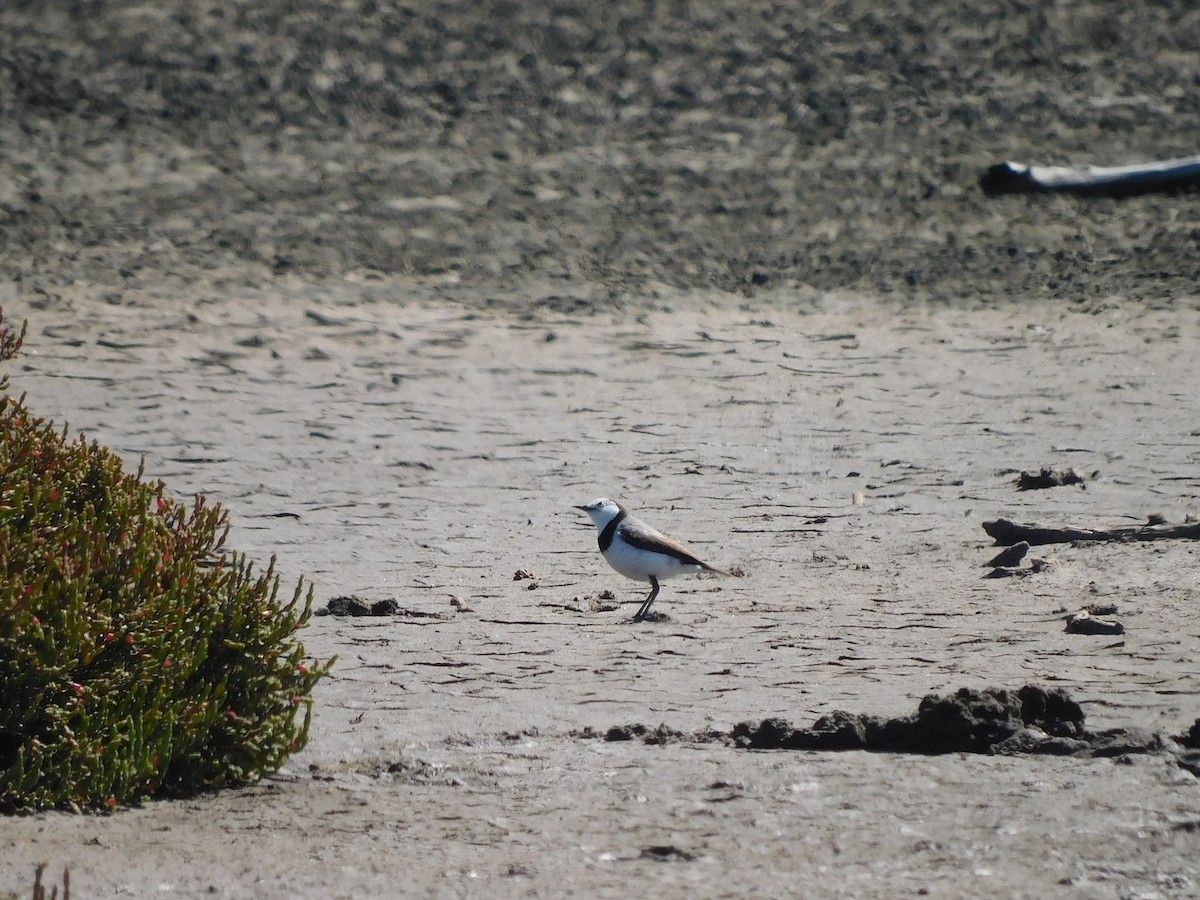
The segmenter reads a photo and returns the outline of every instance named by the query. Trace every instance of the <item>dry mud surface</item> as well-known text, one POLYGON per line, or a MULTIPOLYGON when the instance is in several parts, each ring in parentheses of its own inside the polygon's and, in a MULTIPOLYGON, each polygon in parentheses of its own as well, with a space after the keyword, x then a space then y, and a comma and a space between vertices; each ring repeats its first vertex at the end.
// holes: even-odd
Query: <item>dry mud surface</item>
POLYGON ((279 776, 252 788, 92 817, 51 814, 0 820, 0 891, 27 895, 36 863, 71 867, 75 896, 819 896, 1188 897, 1200 894, 1200 785, 1170 744, 1200 716, 1196 549, 1189 540, 1035 546, 1011 578, 984 578, 996 553, 984 520, 1107 529, 1197 513, 1200 414, 1195 195, 1103 201, 1051 197, 984 200, 973 181, 994 160, 1114 163, 1194 153, 1198 21, 1187 5, 902 4, 885 16, 868 3, 633 6, 299 4, 286 16, 270 4, 13 4, 0 8, 0 143, 9 177, 0 187, 0 304, 32 330, 10 373, 31 407, 113 447, 181 495, 204 491, 234 513, 233 546, 315 581, 319 604, 343 595, 397 603, 393 616, 314 618, 305 640, 313 655, 341 660, 319 689, 311 743, 279 776), (1094 730, 1121 729, 1165 750, 1088 756, 762 751, 712 737, 775 718, 800 726, 839 711, 886 718, 911 715, 926 694, 1030 685, 1068 691, 1094 730), (668 581, 650 623, 627 623, 643 593, 603 564, 588 520, 570 506, 609 495, 742 577, 668 581), (1066 634, 1064 615, 1092 605, 1114 607, 1121 635, 1066 634), (1047 467, 1081 473, 1084 483, 1019 491, 1019 475, 1047 467))
POLYGON ((789 895, 802 883, 827 896, 903 893, 1096 896, 1189 895, 1200 882, 1194 850, 1200 803, 1195 777, 1162 754, 1100 759, 751 751, 700 740, 652 744, 580 737, 634 722, 692 732, 778 716, 800 724, 838 709, 890 717, 911 712, 926 693, 1034 682, 1067 689, 1083 705, 1090 725, 1180 734, 1196 716, 1200 674, 1194 547, 1183 541, 1034 548, 1051 566, 1022 578, 983 579, 996 549, 979 526, 987 518, 1114 526, 1161 514, 1177 522, 1196 504, 1196 313, 1167 314, 844 310, 833 313, 698 311, 526 322, 433 306, 273 292, 176 310, 81 306, 60 321, 45 313, 15 380, 34 406, 110 443, 182 492, 207 491, 236 512, 235 545, 315 578, 322 600, 345 593, 398 601, 399 616, 315 619, 306 639, 313 654, 341 659, 320 690, 312 742, 282 777, 250 790, 93 818, 52 815, 0 822, 12 880, 42 858, 69 864, 89 890, 271 896, 385 894, 400 876, 414 895, 618 894, 652 883, 671 893, 789 895), (658 604, 665 621, 627 624, 642 592, 602 564, 590 524, 569 506, 598 494, 618 495, 744 578, 669 581, 658 604), (1127 631, 1120 637, 1064 634, 1062 614, 1096 602, 1115 604, 1127 631), (1019 492, 1017 470, 1066 463, 1090 474, 1086 485, 1019 492))

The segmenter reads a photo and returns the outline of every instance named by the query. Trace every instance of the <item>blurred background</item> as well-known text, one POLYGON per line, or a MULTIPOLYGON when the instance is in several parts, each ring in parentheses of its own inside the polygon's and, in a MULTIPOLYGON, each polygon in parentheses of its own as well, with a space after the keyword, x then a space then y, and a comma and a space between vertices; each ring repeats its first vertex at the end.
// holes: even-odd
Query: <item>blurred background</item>
POLYGON ((1014 298, 1092 302, 1191 295, 1200 273, 1195 195, 1106 200, 1043 196, 984 198, 978 175, 993 162, 1121 164, 1200 153, 1200 9, 1188 2, 900 2, 638 2, 342 2, 11 0, 0 8, 0 278, 32 305, 52 303, 63 286, 84 280, 113 303, 135 303, 154 289, 140 274, 203 278, 208 271, 248 266, 265 277, 390 279, 468 303, 553 306, 568 312, 630 303, 662 287, 797 299, 829 291, 892 296, 904 300, 983 304, 1014 298))

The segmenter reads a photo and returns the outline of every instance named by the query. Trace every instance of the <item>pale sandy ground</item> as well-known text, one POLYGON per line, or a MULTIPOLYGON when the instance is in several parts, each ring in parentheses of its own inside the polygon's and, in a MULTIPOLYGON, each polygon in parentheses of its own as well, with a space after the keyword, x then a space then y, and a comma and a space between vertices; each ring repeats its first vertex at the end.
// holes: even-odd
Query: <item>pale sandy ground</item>
POLYGON ((73 896, 286 897, 463 896, 1187 897, 1200 895, 1200 785, 1166 756, 1114 760, 750 752, 714 744, 609 743, 572 732, 637 722, 695 731, 780 715, 804 724, 834 708, 899 716, 930 692, 1032 683, 1064 687, 1085 705, 1091 727, 1141 727, 1176 735, 1200 715, 1196 548, 1187 542, 1049 547, 1053 568, 1025 579, 985 580, 981 566, 995 551, 979 524, 997 516, 1048 524, 1113 525, 1196 513, 1200 478, 1200 316, 1189 302, 1129 308, 1117 302, 978 310, 894 307, 855 297, 762 295, 746 308, 727 297, 661 294, 640 314, 512 319, 422 300, 412 284, 213 281, 137 306, 109 306, 80 290, 34 312, 16 295, 3 300, 8 317, 33 319, 25 353, 11 368, 31 407, 113 447, 182 494, 203 490, 233 510, 235 546, 315 580, 319 603, 350 592, 432 615, 373 619, 315 618, 304 639, 313 655, 341 660, 318 690, 312 741, 279 777, 254 788, 94 817, 53 814, 0 819, 0 891, 27 896, 36 862, 72 867, 73 896), (667 622, 627 624, 641 590, 604 566, 587 520, 570 506, 609 494, 746 578, 673 580, 658 601, 667 622), (1065 635, 1061 614, 1094 601, 1117 603, 1128 632, 1120 638, 1065 635), (1086 486, 1017 493, 1015 472, 1050 464, 1097 474, 1086 486))
POLYGON ((315 619, 306 639, 314 655, 342 657, 319 691, 312 743, 279 778, 250 790, 96 817, 50 815, 0 820, 0 894, 28 895, 36 862, 72 866, 76 897, 675 896, 1200 897, 1200 791, 1166 755, 1110 760, 746 752, 715 744, 608 743, 571 733, 633 722, 696 731, 779 714, 802 723, 835 709, 900 716, 930 691, 1035 683, 1064 687, 1085 704, 1091 724, 1179 733, 1199 716, 1195 548, 1183 543, 1046 547, 1056 565, 1030 578, 983 581, 986 518, 1102 526, 1196 514, 1200 433, 1195 195, 1120 201, 982 196, 977 174, 996 161, 1119 164, 1194 154, 1200 29, 1190 4, 948 2, 512 3, 165 0, 156 3, 0 3, 0 304, 33 325, 25 356, 10 366, 34 407, 115 447, 180 494, 207 491, 235 514, 234 545, 316 582, 319 602, 351 592, 427 614, 375 620, 315 619), (642 592, 605 567, 577 505, 607 493, 746 577, 669 582, 659 603, 667 622, 626 625, 642 592), (1093 601, 1118 604, 1122 638, 1064 635, 1062 614, 1093 601), (1086 487, 1016 493, 1016 472, 1051 465, 1099 473, 1086 487))

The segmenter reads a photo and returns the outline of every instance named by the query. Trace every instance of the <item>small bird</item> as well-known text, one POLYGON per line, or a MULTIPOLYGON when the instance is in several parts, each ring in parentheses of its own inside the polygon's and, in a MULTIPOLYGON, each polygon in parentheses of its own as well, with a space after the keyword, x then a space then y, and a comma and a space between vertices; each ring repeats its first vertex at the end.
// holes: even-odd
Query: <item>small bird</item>
POLYGON ((621 505, 611 499, 601 498, 583 506, 574 507, 587 513, 598 530, 598 545, 606 561, 619 573, 633 580, 648 582, 652 590, 631 621, 644 621, 660 589, 659 580, 679 575, 707 571, 725 575, 730 574, 702 561, 686 546, 664 535, 628 513, 621 505))

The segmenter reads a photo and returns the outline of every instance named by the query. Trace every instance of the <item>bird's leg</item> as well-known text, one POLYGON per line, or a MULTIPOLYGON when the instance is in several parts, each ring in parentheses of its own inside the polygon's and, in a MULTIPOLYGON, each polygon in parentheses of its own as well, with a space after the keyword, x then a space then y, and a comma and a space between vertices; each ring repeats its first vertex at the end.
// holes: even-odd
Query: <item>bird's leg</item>
POLYGON ((651 574, 650 581, 652 589, 649 595, 633 618, 633 621, 642 621, 647 615, 652 604, 656 598, 660 590, 660 586, 656 577, 651 574))

